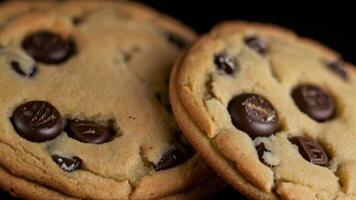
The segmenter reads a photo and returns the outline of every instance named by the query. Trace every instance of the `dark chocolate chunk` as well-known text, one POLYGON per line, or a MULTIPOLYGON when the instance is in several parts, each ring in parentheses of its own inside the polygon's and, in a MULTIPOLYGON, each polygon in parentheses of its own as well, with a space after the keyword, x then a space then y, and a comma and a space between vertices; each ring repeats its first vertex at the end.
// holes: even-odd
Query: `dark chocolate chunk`
POLYGON ((182 159, 180 153, 177 149, 172 149, 164 154, 158 163, 154 165, 154 169, 157 171, 164 170, 174 167, 182 163, 182 159))
POLYGON ((183 161, 187 160, 193 156, 195 152, 195 150, 182 133, 181 130, 177 129, 175 133, 175 145, 180 154, 180 156, 183 160, 183 161))
POLYGON ((260 96, 255 94, 246 93, 238 96, 232 99, 228 106, 228 110, 230 114, 233 123, 235 127, 247 133, 251 138, 255 138, 261 136, 269 136, 278 130, 279 126, 279 118, 277 112, 273 106, 269 101, 264 98, 260 96))
POLYGON ((188 141, 185 137, 180 129, 177 129, 175 133, 175 137, 176 139, 180 145, 186 148, 192 148, 191 144, 188 141))
POLYGON ((335 110, 335 104, 333 98, 326 92, 317 86, 309 84, 305 84, 297 87, 292 91, 292 96, 296 105, 297 105, 300 110, 308 115, 313 119, 319 122, 323 122, 330 119, 334 116, 335 110))
POLYGON ((260 145, 255 146, 258 156, 261 162, 264 162, 262 163, 266 164, 263 158, 264 151, 265 152, 268 150, 264 147, 266 146, 262 143, 258 144, 260 145))
POLYGON ((15 72, 21 76, 25 77, 26 78, 30 78, 32 77, 37 73, 38 69, 36 65, 33 65, 29 71, 26 70, 22 68, 21 64, 19 62, 15 61, 11 61, 11 67, 15 72))
POLYGON ((22 44, 23 49, 33 58, 38 62, 42 62, 48 64, 54 64, 61 63, 67 60, 74 52, 74 45, 72 41, 66 40, 60 36, 56 34, 51 32, 47 32, 43 31, 44 32, 37 32, 27 36, 23 41, 22 44))
POLYGON ((347 72, 346 74, 345 68, 343 62, 339 61, 330 61, 326 62, 326 64, 328 68, 329 69, 340 77, 341 79, 346 80, 348 79, 347 72))
POLYGON ((227 74, 233 74, 236 68, 235 65, 233 58, 229 56, 225 53, 222 53, 215 55, 214 62, 218 69, 223 71, 227 74))
POLYGON ((253 36, 249 36, 245 37, 244 41, 246 45, 250 47, 250 48, 254 50, 258 53, 261 54, 265 54, 267 51, 267 45, 263 40, 258 37, 254 35, 253 36))
POLYGON ((35 142, 41 142, 53 139, 60 134, 63 128, 62 123, 62 119, 61 115, 56 108, 47 102, 41 101, 32 101, 21 105, 17 107, 12 116, 11 121, 17 133, 22 137, 30 141, 35 142))
POLYGON ((84 16, 74 16, 72 19, 72 21, 73 25, 77 26, 81 25, 84 21, 84 16))
POLYGON ((67 122, 66 131, 68 135, 68 136, 77 140, 84 143, 90 143, 99 144, 108 142, 112 140, 114 135, 113 131, 110 127, 106 127, 100 124, 93 121, 81 120, 71 120, 67 122))
POLYGON ((184 49, 187 45, 187 41, 183 38, 180 36, 174 33, 169 32, 165 32, 165 34, 169 42, 176 46, 179 49, 184 49))
POLYGON ((169 113, 172 113, 172 109, 169 99, 168 93, 167 92, 163 92, 161 93, 155 93, 155 96, 158 101, 162 104, 169 113))
POLYGON ((80 158, 76 156, 69 158, 64 157, 56 155, 53 155, 52 158, 55 163, 63 170, 67 172, 71 172, 75 170, 80 169, 82 162, 82 160, 80 158))
POLYGON ((167 169, 172 168, 181 164, 185 161, 189 159, 195 154, 195 150, 193 149, 191 145, 186 139, 182 133, 181 130, 177 129, 175 133, 175 137, 173 142, 175 147, 164 154, 163 154, 159 162, 158 163, 154 165, 155 170, 158 171, 167 169))
POLYGON ((295 137, 290 139, 291 143, 292 143, 298 146, 299 153, 301 154, 304 159, 312 163, 318 165, 325 166, 327 165, 329 160, 328 156, 324 150, 319 143, 310 138, 302 137, 295 137))
POLYGON ((124 62, 126 62, 126 63, 130 61, 132 58, 132 54, 129 52, 122 52, 122 54, 124 62))
POLYGON ((135 55, 139 54, 142 50, 140 46, 136 45, 135 45, 133 46, 132 46, 123 50, 121 50, 122 57, 124 62, 127 63, 128 63, 132 60, 134 59, 135 55))

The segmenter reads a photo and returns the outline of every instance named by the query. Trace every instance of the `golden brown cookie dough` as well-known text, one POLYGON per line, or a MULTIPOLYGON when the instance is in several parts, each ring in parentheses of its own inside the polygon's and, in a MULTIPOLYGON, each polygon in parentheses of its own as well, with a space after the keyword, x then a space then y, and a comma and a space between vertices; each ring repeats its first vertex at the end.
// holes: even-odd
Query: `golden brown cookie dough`
POLYGON ((356 155, 354 127, 356 116, 355 98, 356 76, 353 66, 341 60, 341 55, 314 41, 299 37, 291 31, 272 25, 242 22, 227 22, 216 26, 211 32, 201 37, 178 63, 173 71, 170 86, 170 94, 173 110, 179 125, 187 138, 216 171, 238 190, 251 199, 318 199, 322 200, 339 199, 354 199, 356 185, 354 179, 356 155))
MULTIPOLYGON (((13 1, 0 5, 0 86, 1 100, 0 147, 0 186, 14 195, 29 199, 153 199, 179 194, 189 195, 188 191, 192 190, 211 177, 209 190, 213 193, 223 186, 212 173, 207 165, 186 142, 177 127, 170 109, 167 92, 169 72, 173 63, 185 46, 194 40, 195 35, 189 28, 170 18, 140 4, 127 1, 13 1)), ((211 192, 203 193, 199 192, 191 192, 193 197, 202 198, 211 192)))

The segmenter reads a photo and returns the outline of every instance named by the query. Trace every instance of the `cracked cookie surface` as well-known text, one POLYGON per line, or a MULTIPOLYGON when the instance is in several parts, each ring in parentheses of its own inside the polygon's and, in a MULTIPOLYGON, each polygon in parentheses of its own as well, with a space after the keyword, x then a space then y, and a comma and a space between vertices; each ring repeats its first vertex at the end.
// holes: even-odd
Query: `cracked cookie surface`
POLYGON ((339 199, 354 199, 356 186, 354 176, 356 169, 355 144, 356 140, 354 130, 356 115, 355 97, 356 75, 353 66, 343 61, 339 54, 314 41, 299 37, 291 31, 272 25, 242 22, 227 22, 216 26, 212 31, 199 39, 176 65, 171 75, 170 94, 173 109, 179 125, 188 139, 219 174, 244 195, 254 199, 318 199, 322 200, 339 199))
POLYGON ((194 186, 211 187, 211 193, 224 185, 215 178, 206 163, 183 140, 170 109, 167 91, 169 74, 171 66, 180 53, 196 36, 191 30, 178 22, 138 3, 122 1, 15 1, 0 5, 0 90, 1 96, 0 151, 2 156, 0 160, 0 186, 14 195, 29 199, 141 199, 190 197, 194 199, 210 194, 201 192, 194 186), (201 183, 209 178, 209 184, 201 183))

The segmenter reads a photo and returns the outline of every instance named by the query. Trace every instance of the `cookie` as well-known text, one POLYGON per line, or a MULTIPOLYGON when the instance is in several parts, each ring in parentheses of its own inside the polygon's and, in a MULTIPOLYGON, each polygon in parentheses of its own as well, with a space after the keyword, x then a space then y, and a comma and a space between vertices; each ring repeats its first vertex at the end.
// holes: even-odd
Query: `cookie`
POLYGON ((356 111, 355 99, 356 75, 353 66, 343 61, 339 54, 312 40, 299 37, 291 31, 273 25, 243 22, 227 22, 218 25, 196 42, 176 65, 172 73, 170 85, 170 94, 173 110, 179 125, 192 144, 218 173, 236 189, 251 199, 282 199, 286 200, 315 199, 327 200, 332 199, 355 199, 356 143, 355 125, 356 111))
POLYGON ((14 195, 27 199, 146 199, 189 197, 194 199, 202 198, 219 189, 223 185, 185 139, 175 122, 168 99, 168 81, 171 65, 185 47, 194 40, 195 34, 188 28, 176 21, 138 3, 121 1, 15 1, 0 5, 0 88, 1 98, 0 111, 1 115, 0 130, 0 187, 14 195), (209 188, 208 192, 200 192, 199 187, 209 188))
MULTIPOLYGON (((9 194, 0 191, 0 196, 5 199, 17 200, 24 199, 32 199, 65 200, 78 200, 81 198, 75 198, 44 187, 34 182, 28 181, 12 175, 3 169, 0 168, 0 177, 7 182, 1 181, 0 183, 1 188, 9 188, 7 189, 11 194, 17 197, 10 196, 9 194), (25 186, 26 190, 22 190, 25 186)), ((204 179, 204 181, 195 186, 171 195, 157 199, 164 200, 191 200, 202 199, 214 193, 220 189, 225 184, 223 180, 219 177, 213 174, 204 179)))

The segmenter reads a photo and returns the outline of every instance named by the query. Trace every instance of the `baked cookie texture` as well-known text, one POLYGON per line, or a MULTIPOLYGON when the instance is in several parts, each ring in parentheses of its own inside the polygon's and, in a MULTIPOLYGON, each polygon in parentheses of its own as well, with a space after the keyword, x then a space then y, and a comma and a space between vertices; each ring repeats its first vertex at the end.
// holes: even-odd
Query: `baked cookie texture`
POLYGON ((224 185, 222 181, 215 177, 205 162, 194 152, 178 129, 170 109, 167 90, 169 73, 172 64, 186 45, 195 40, 195 34, 188 28, 176 21, 138 3, 121 1, 14 1, 0 5, 0 86, 0 113, 2 119, 0 125, 0 187, 18 197, 29 199, 131 199, 183 198, 199 199, 212 193, 224 185), (207 188, 203 193, 198 187, 207 188))
POLYGON ((233 21, 220 24, 213 28, 211 32, 201 37, 177 63, 171 75, 170 94, 173 110, 179 125, 188 139, 197 150, 222 177, 243 194, 252 199, 283 199, 287 200, 316 199, 324 200, 335 199, 356 199, 356 185, 354 180, 356 169, 355 145, 356 135, 354 130, 356 107, 354 102, 355 98, 356 75, 353 66, 343 61, 339 54, 312 40, 300 37, 284 28, 266 24, 233 21))

